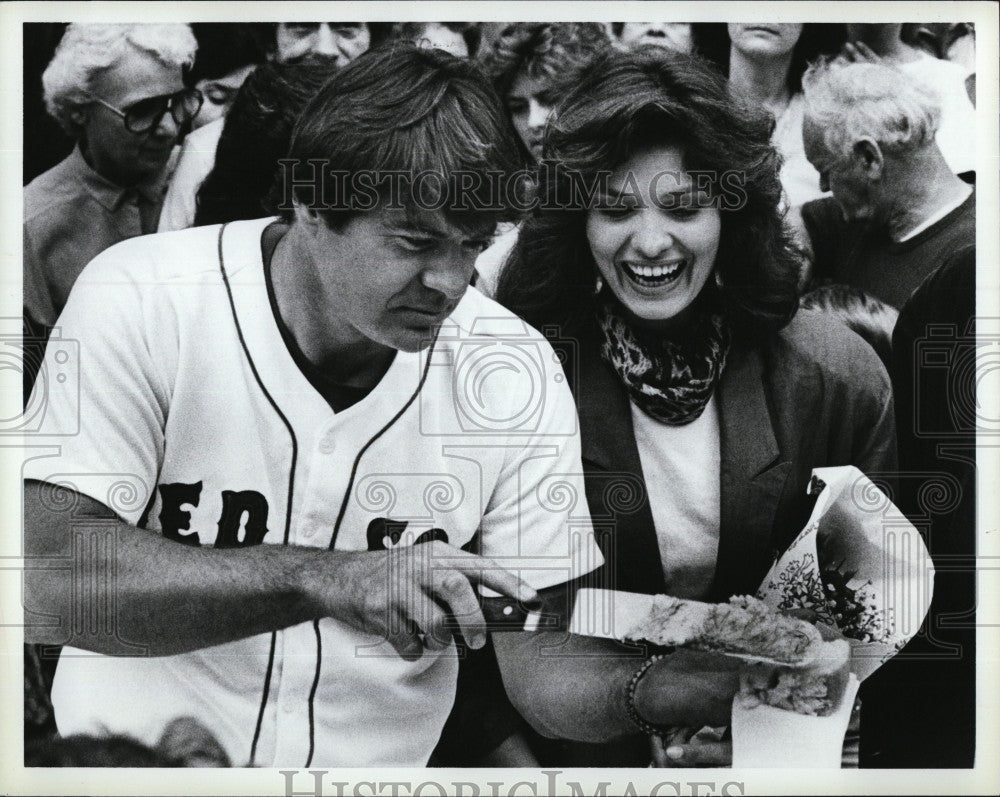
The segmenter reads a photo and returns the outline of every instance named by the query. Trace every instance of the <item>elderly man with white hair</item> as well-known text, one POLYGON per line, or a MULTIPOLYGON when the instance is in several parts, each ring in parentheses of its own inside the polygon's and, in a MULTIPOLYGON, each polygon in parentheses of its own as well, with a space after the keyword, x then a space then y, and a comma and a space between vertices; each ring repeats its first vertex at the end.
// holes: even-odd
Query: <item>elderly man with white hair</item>
POLYGON ((31 182, 24 191, 24 307, 29 320, 47 326, 54 324, 79 273, 91 259, 117 242, 156 230, 165 184, 165 170, 182 127, 198 113, 203 99, 198 91, 184 86, 182 70, 193 63, 197 43, 188 25, 180 24, 70 24, 42 78, 47 111, 76 139, 77 145, 67 158, 31 182))
POLYGON ((803 78, 806 108, 803 132, 806 156, 820 173, 821 190, 830 190, 834 196, 808 203, 801 210, 813 254, 813 280, 849 284, 900 309, 915 289, 956 250, 975 243, 975 192, 950 169, 935 140, 941 116, 938 98, 895 67, 882 63, 849 63, 839 60, 814 65, 803 78))

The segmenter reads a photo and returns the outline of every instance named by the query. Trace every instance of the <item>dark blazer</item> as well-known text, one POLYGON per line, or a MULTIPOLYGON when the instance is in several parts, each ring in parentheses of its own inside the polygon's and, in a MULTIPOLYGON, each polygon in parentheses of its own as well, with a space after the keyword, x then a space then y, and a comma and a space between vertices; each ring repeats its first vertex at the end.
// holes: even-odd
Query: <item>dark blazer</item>
MULTIPOLYGON (((801 311, 786 328, 759 341, 735 335, 718 389, 721 445, 721 504, 719 552, 714 580, 707 601, 724 601, 735 594, 753 594, 775 559, 804 527, 816 499, 806 494, 812 468, 852 464, 877 481, 880 475, 890 479, 896 468, 895 426, 890 382, 881 361, 867 343, 843 325, 813 311, 801 311)), ((662 565, 633 427, 628 396, 614 372, 601 358, 595 338, 581 339, 571 377, 579 411, 587 497, 598 541, 606 558, 605 582, 617 589, 651 594, 664 591, 662 565)), ((642 736, 611 745, 572 745, 566 765, 643 766, 649 759, 648 741, 642 736)))

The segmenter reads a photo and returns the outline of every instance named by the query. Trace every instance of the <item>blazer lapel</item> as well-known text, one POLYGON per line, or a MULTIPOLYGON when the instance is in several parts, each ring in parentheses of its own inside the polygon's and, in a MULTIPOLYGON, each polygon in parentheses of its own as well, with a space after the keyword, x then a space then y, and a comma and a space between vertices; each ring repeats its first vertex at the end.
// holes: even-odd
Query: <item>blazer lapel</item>
POLYGON ((774 521, 782 491, 791 471, 792 463, 779 461, 780 453, 765 395, 762 360, 758 349, 734 341, 719 387, 721 448, 721 494, 720 539, 716 571, 709 599, 719 601, 736 594, 754 594, 772 561, 771 540, 774 521))
POLYGON ((576 389, 588 502, 595 532, 606 560, 607 588, 653 594, 664 590, 662 565, 633 428, 629 400, 617 378, 600 357, 595 347, 582 340, 576 389))

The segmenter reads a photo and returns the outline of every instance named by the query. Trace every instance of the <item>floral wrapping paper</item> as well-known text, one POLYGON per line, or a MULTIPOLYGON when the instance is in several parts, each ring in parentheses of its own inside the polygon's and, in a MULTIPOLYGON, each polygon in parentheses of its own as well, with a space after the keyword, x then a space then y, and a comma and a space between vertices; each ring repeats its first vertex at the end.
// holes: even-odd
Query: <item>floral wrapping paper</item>
POLYGON ((744 707, 739 699, 734 701, 732 719, 733 767, 832 768, 841 766, 841 751, 858 685, 904 646, 919 629, 930 606, 934 571, 930 556, 919 533, 877 486, 854 466, 814 469, 810 492, 820 494, 807 525, 766 574, 756 596, 778 610, 805 608, 817 612, 818 620, 837 627, 851 645, 849 686, 838 708, 827 716, 808 716, 768 706, 744 707))
POLYGON ((931 557, 920 534, 891 501, 867 476, 853 466, 815 469, 809 492, 819 492, 814 510, 806 526, 770 569, 756 596, 774 608, 782 610, 804 608, 817 612, 818 621, 836 626, 851 644, 851 669, 861 682, 901 649, 918 632, 931 603, 934 571, 931 557))

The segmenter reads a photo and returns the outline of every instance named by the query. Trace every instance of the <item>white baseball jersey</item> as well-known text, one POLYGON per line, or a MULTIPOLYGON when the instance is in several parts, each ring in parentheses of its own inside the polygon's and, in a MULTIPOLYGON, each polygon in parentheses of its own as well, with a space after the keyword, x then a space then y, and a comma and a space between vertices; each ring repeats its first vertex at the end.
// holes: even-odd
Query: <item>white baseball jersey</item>
MULTIPOLYGON (((227 546, 290 544, 356 550, 411 544, 430 529, 441 529, 457 547, 481 533, 481 554, 497 558, 536 588, 556 585, 601 565, 584 496, 575 408, 554 351, 544 337, 471 288, 443 327, 434 345, 418 353, 399 352, 378 386, 363 400, 336 414, 300 371, 282 339, 268 296, 260 248, 264 219, 217 226, 136 238, 105 251, 84 270, 59 321, 61 338, 79 340, 79 382, 50 380, 43 432, 55 435, 60 455, 31 459, 23 476, 67 485, 109 506, 127 521, 188 544, 227 546)), ((406 663, 383 639, 363 634, 331 618, 184 654, 161 657, 95 655, 67 646, 58 666, 52 698, 60 733, 126 733, 153 744, 169 720, 181 715, 195 716, 218 736, 235 765, 424 766, 453 703, 457 663, 453 648, 406 663)))

